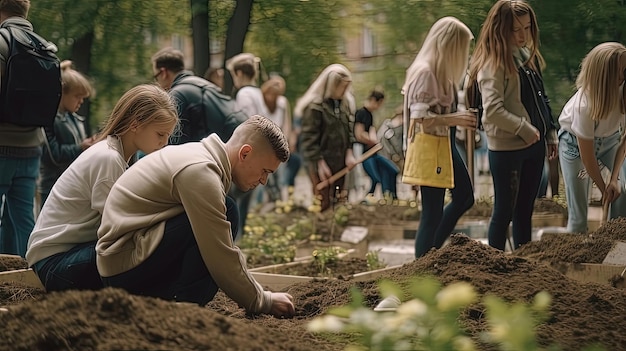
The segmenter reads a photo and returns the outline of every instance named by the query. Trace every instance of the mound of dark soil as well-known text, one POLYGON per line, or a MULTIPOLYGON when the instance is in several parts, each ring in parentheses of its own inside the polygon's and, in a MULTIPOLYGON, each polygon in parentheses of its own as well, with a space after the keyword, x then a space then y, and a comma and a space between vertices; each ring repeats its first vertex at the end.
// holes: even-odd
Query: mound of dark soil
MULTIPOLYGON (((311 319, 324 313, 331 307, 350 303, 350 290, 355 287, 362 290, 367 305, 373 308, 381 299, 375 281, 355 282, 348 280, 329 280, 294 284, 286 289, 294 298, 297 315, 292 319, 279 319, 269 316, 250 316, 221 292, 207 307, 167 302, 155 299, 128 295, 121 290, 107 289, 97 292, 79 292, 75 291, 28 297, 5 305, 7 311, 0 313, 0 338, 3 342, 0 348, 14 350, 94 349, 249 350, 343 350, 350 339, 330 339, 308 333, 305 326, 311 319)), ((383 277, 402 283, 417 275, 430 274, 446 284, 456 281, 466 281, 472 284, 480 294, 494 294, 510 301, 530 301, 539 291, 548 291, 553 298, 548 321, 537 329, 538 340, 542 346, 557 344, 564 350, 581 351, 586 345, 601 344, 607 350, 623 350, 626 341, 622 333, 626 328, 626 294, 623 290, 596 284, 586 284, 571 280, 545 265, 514 255, 506 254, 461 235, 453 235, 450 244, 440 250, 433 250, 423 257, 397 269, 391 270, 383 277)), ((477 303, 462 314, 460 322, 475 341, 485 328, 484 307, 477 303)), ((495 346, 480 344, 479 350, 497 350, 495 346)))

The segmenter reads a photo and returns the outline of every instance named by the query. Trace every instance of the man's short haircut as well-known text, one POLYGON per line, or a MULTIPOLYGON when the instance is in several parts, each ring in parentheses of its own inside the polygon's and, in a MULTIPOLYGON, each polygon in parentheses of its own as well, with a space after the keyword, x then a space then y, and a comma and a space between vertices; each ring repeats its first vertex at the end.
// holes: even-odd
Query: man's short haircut
POLYGON ((183 53, 179 50, 175 49, 171 47, 167 47, 160 50, 152 56, 152 61, 157 69, 164 68, 169 71, 176 73, 184 70, 184 57, 183 53))
POLYGON ((0 0, 0 12, 4 12, 6 14, 10 16, 16 16, 20 17, 27 18, 28 13, 30 6, 30 0, 0 0))
POLYGON ((385 97, 383 92, 378 90, 373 90, 370 94, 369 98, 371 99, 372 98, 376 100, 376 101, 380 101, 384 99, 384 97, 385 97))
POLYGON ((250 141, 254 140, 256 135, 263 138, 270 145, 276 156, 281 162, 286 162, 290 156, 288 143, 286 138, 280 127, 268 118, 258 115, 253 115, 241 124, 234 132, 234 136, 241 138, 239 142, 246 142, 248 137, 250 141))

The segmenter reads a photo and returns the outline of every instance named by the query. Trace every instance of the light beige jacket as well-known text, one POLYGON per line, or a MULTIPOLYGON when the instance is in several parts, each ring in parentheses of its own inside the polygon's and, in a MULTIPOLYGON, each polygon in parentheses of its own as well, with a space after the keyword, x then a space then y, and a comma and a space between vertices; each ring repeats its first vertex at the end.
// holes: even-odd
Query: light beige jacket
POLYGON ((139 265, 151 255, 162 240, 166 220, 180 214, 185 210, 191 224, 200 252, 208 270, 220 289, 245 309, 254 313, 268 313, 271 307, 271 293, 263 290, 247 270, 245 259, 238 247, 233 244, 231 226, 226 217, 225 197, 232 180, 231 167, 224 144, 215 133, 200 141, 168 146, 141 159, 121 176, 111 190, 104 209, 96 247, 98 270, 102 276, 109 277, 125 272, 139 265))
MULTIPOLYGON (((504 67, 499 67, 495 70, 484 68, 479 71, 477 78, 482 96, 483 112, 482 121, 487 137, 489 150, 498 151, 511 151, 524 149, 529 146, 527 142, 535 136, 530 117, 521 100, 521 90, 518 72, 511 74, 506 73, 504 67)), ((552 129, 547 131, 546 139, 548 144, 556 144, 556 131, 552 129)), ((525 55, 522 49, 518 55, 525 55)), ((547 125, 551 121, 545 121, 547 125)))

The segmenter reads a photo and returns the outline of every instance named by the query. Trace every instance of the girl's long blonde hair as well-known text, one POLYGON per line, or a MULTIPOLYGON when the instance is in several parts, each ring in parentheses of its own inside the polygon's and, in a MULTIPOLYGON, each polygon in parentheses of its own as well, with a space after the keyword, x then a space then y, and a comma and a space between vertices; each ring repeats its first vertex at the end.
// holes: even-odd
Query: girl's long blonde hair
POLYGON ((422 69, 428 68, 433 71, 442 90, 447 95, 457 93, 448 90, 458 85, 466 72, 469 55, 469 51, 470 43, 473 37, 471 30, 462 22, 454 17, 443 17, 434 23, 430 29, 426 37, 422 46, 411 65, 407 70, 406 78, 403 87, 405 94, 408 90, 408 87, 422 69))
POLYGON ((620 43, 614 42, 605 42, 594 47, 585 57, 581 63, 581 69, 576 80, 576 87, 586 96, 588 104, 590 117, 592 120, 597 121, 604 119, 616 108, 620 108, 622 113, 624 113, 624 95, 620 96, 619 86, 623 83, 620 79, 622 72, 620 72, 620 59, 622 55, 626 55, 626 47, 620 43))
POLYGON ((120 98, 96 139, 96 141, 104 140, 109 135, 121 136, 128 132, 133 127, 140 127, 148 124, 177 125, 173 130, 177 130, 179 121, 175 104, 172 97, 163 89, 153 84, 144 84, 133 87, 129 90, 120 98))
POLYGON ((498 0, 492 7, 483 23, 471 61, 469 73, 470 79, 475 79, 479 70, 488 67, 494 70, 499 67, 504 67, 506 74, 516 74, 517 70, 513 54, 515 47, 511 45, 514 25, 517 18, 529 14, 531 36, 527 44, 530 54, 525 64, 534 70, 539 71, 545 63, 539 51, 539 31, 535 13, 529 4, 521 0, 498 0), (539 68, 535 63, 538 62, 539 68))
MULTIPOLYGON (((301 117, 306 107, 313 102, 318 103, 322 103, 325 99, 329 98, 342 81, 352 81, 351 73, 344 65, 338 64, 331 64, 325 68, 311 85, 302 97, 298 100, 294 109, 294 115, 297 117, 301 117)), ((347 89, 342 99, 341 104, 347 106, 352 116, 356 110, 356 106, 353 94, 350 89, 347 89)))

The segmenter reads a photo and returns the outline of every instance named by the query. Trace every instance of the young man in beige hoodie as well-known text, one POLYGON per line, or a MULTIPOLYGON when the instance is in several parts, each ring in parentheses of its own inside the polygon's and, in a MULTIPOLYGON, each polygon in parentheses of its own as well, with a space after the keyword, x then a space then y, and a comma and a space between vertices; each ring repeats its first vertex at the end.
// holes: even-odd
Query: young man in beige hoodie
POLYGON ((266 313, 281 317, 288 317, 294 314, 292 298, 289 294, 264 291, 247 270, 244 256, 233 243, 238 217, 236 203, 227 194, 232 183, 244 191, 250 191, 260 184, 266 184, 268 176, 290 157, 288 143, 279 126, 268 119, 257 115, 252 117, 236 128, 231 138, 225 144, 215 133, 198 142, 169 146, 143 158, 129 169, 113 186, 104 209, 96 247, 98 269, 105 285, 122 288, 134 294, 158 297, 168 300, 191 302, 203 305, 212 299, 219 288, 246 310, 253 313, 266 313))

